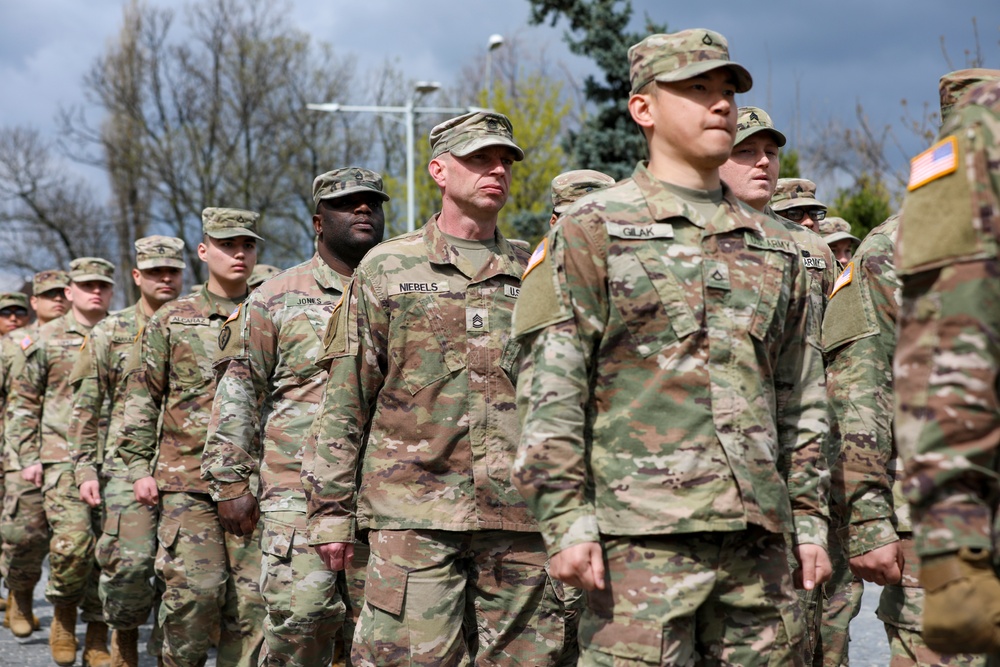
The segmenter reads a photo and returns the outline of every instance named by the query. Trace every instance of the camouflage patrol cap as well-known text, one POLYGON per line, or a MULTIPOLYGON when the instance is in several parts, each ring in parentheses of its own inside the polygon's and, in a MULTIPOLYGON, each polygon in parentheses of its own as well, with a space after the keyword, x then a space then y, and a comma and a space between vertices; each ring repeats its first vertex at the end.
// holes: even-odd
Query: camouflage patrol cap
POLYGON ((321 200, 337 198, 360 192, 376 194, 383 201, 387 201, 391 198, 384 192, 383 180, 380 174, 360 167, 348 167, 329 171, 316 177, 313 182, 313 195, 314 205, 318 206, 321 200))
POLYGON ((0 293, 0 310, 12 307, 19 307, 29 311, 28 296, 21 292, 6 292, 4 293, 0 293))
POLYGON ((562 214, 577 200, 588 193, 608 187, 615 184, 615 179, 604 173, 594 170, 583 169, 564 172, 556 176, 551 183, 551 194, 553 210, 556 214, 562 214))
POLYGON ((807 179, 795 178, 778 179, 775 191, 770 201, 770 205, 773 210, 778 212, 792 208, 805 207, 818 207, 826 209, 826 205, 815 199, 816 187, 815 183, 807 179))
POLYGON ((1000 80, 1000 69, 971 68, 951 72, 942 76, 939 82, 940 108, 942 121, 947 117, 966 90, 980 83, 993 80, 1000 80))
POLYGON ((515 152, 515 160, 519 161, 524 159, 524 151, 513 141, 513 130, 511 122, 506 115, 494 112, 471 112, 440 123, 431 130, 429 137, 432 159, 446 152, 462 158, 484 147, 497 145, 510 147, 515 152))
POLYGON ((737 145, 749 137, 762 131, 768 131, 774 135, 777 144, 780 148, 786 144, 786 137, 775 128, 771 118, 764 110, 758 107, 747 106, 739 108, 737 122, 737 132, 734 145, 737 145))
POLYGON ((70 266, 69 277, 72 282, 100 281, 109 283, 113 285, 114 267, 112 263, 102 258, 94 257, 81 257, 71 261, 70 266))
POLYGON ((141 270, 151 269, 158 267, 169 267, 182 269, 186 267, 183 257, 184 242, 178 238, 159 235, 153 235, 136 240, 134 245, 136 252, 136 267, 141 270))
POLYGON ((682 81, 718 68, 728 67, 736 77, 736 93, 748 92, 752 86, 752 77, 743 66, 730 60, 727 40, 719 33, 704 29, 692 29, 670 34, 652 34, 628 49, 630 69, 631 94, 635 94, 651 81, 670 82, 682 81))
POLYGON ((276 275, 282 271, 280 268, 271 265, 263 264, 256 264, 248 279, 247 284, 250 289, 253 289, 276 275))
POLYGON ((818 232, 823 238, 828 245, 841 240, 849 239, 857 243, 861 243, 859 239, 851 233, 851 226, 849 222, 842 218, 833 216, 829 216, 818 223, 818 232))
POLYGON ((38 295, 56 289, 62 289, 69 286, 70 280, 68 273, 61 270, 47 270, 36 273, 33 277, 32 286, 32 291, 33 295, 38 295))
POLYGON ((264 240, 257 232, 257 226, 260 217, 258 213, 246 210, 231 208, 205 208, 202 213, 203 227, 203 234, 215 239, 224 239, 242 236, 249 236, 260 240, 264 240))

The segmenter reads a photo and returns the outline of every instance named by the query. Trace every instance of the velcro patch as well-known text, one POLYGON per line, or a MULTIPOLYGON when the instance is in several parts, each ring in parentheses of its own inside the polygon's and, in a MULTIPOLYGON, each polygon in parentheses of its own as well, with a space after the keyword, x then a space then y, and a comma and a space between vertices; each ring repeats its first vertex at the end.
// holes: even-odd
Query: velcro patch
POLYGON ((836 280, 833 288, 829 297, 831 300, 837 292, 851 283, 853 279, 855 266, 854 262, 850 262, 844 270, 836 280))
POLYGON ((466 308, 466 324, 468 332, 489 332, 489 314, 487 309, 483 308, 471 308, 466 308))
POLYGON ((388 293, 391 296, 407 293, 436 293, 448 291, 448 284, 444 281, 436 281, 420 282, 412 281, 392 284, 389 286, 388 293))
POLYGON ((527 266, 522 276, 522 282, 534 268, 540 264, 546 258, 548 250, 548 238, 543 238, 540 244, 536 248, 530 258, 527 266))
POLYGON ((211 321, 207 318, 201 317, 188 317, 172 316, 168 319, 170 324, 190 325, 209 326, 211 321))
POLYGON ((520 293, 520 287, 507 284, 504 285, 504 296, 515 299, 519 297, 520 293))
POLYGON ((241 309, 243 304, 241 302, 236 308, 233 312, 229 315, 224 324, 227 324, 234 321, 239 317, 241 309))
POLYGON ((668 223, 655 223, 648 225, 629 225, 611 222, 605 222, 606 229, 609 236, 620 238, 633 239, 664 238, 674 238, 674 231, 672 225, 668 223))
POLYGON ((803 261, 806 268, 819 269, 826 269, 826 263, 824 258, 816 256, 804 256, 803 261))
POLYGON ((952 135, 932 146, 912 159, 910 175, 907 186, 908 191, 912 191, 943 176, 953 173, 957 170, 958 161, 957 138, 952 135))
POLYGON ((32 345, 33 341, 30 336, 25 336, 20 342, 20 346, 22 350, 25 350, 32 345))
POLYGON ((50 339, 49 344, 59 347, 81 347, 81 340, 78 338, 71 338, 69 339, 50 339))
POLYGON ((744 235, 744 242, 747 247, 768 250, 776 250, 792 254, 799 254, 798 250, 790 240, 779 239, 768 237, 763 237, 748 231, 744 235))

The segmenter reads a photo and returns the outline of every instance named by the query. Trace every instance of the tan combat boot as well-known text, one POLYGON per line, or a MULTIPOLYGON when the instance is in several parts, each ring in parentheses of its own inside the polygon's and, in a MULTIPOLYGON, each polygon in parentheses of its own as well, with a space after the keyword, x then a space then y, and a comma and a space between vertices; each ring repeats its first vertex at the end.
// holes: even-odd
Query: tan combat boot
POLYGON ((113 630, 112 634, 111 657, 111 667, 138 667, 138 641, 139 633, 138 629, 129 629, 127 630, 113 630))
POLYGON ((50 650, 53 660, 62 667, 69 667, 75 662, 77 643, 75 632, 77 609, 75 605, 56 605, 54 609, 54 615, 49 638, 50 650))
POLYGON ((30 636, 33 632, 39 628, 39 622, 32 612, 33 590, 16 591, 14 590, 8 600, 8 606, 4 623, 16 637, 23 638, 30 636))
POLYGON ((108 626, 102 622, 93 622, 88 623, 83 657, 83 663, 84 667, 109 667, 111 663, 111 657, 108 651, 107 643, 108 631, 108 626))

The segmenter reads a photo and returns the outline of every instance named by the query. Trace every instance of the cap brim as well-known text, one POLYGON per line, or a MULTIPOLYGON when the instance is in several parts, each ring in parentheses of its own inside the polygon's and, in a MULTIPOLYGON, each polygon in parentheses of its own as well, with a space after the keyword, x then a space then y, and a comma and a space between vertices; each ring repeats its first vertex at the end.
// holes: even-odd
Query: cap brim
POLYGON ((336 191, 317 198, 316 202, 338 198, 357 193, 369 193, 377 195, 384 201, 390 201, 389 194, 371 187, 363 186, 353 186, 342 190, 336 191))
POLYGON ((723 68, 730 68, 736 76, 736 93, 747 93, 752 87, 752 78, 748 70, 740 64, 731 61, 721 60, 706 60, 694 62, 675 70, 658 74, 653 80, 661 82, 674 82, 686 80, 713 70, 723 68))
POLYGON ((523 160, 525 155, 523 150, 512 141, 505 138, 493 135, 480 137, 472 140, 467 143, 451 149, 449 152, 458 157, 463 157, 483 148, 491 146, 503 146, 511 148, 515 153, 515 160, 519 161, 523 160))
POLYGON ((0 300, 0 310, 11 307, 16 307, 23 308, 27 309, 27 305, 23 302, 17 300, 11 299, 6 300, 0 300))
POLYGON ((775 129, 762 126, 753 126, 744 130, 738 131, 734 143, 734 147, 748 138, 760 132, 770 132, 775 136, 777 147, 783 147, 787 143, 787 139, 782 133, 775 129))
POLYGON ((106 276, 99 274, 85 274, 83 275, 71 277, 71 282, 78 283, 92 281, 99 281, 108 283, 114 286, 114 280, 106 276))
POLYGON ((186 268, 186 263, 182 260, 167 258, 161 259, 151 259, 137 262, 136 267, 140 270, 145 270, 162 267, 166 267, 183 269, 186 268))
POLYGON ((813 198, 794 198, 779 202, 776 204, 771 204, 772 209, 776 211, 784 211, 792 208, 807 207, 817 207, 827 209, 828 207, 824 204, 813 198))
POLYGON ((217 230, 209 232, 205 232, 205 235, 215 239, 225 239, 234 238, 242 236, 248 236, 263 241, 265 239, 259 235, 249 230, 240 228, 227 229, 217 230))
POLYGON ((857 243, 861 243, 860 239, 848 232, 835 232, 822 238, 828 245, 842 240, 851 240, 857 243))

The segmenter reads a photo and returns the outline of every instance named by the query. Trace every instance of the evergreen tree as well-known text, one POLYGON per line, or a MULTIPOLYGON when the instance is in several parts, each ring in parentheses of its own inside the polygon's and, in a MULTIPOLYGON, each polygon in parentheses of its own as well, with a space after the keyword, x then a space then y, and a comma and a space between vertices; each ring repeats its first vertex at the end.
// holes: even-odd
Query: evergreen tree
POLYGON ((886 220, 894 211, 889 190, 880 179, 863 173, 852 187, 839 189, 834 202, 829 211, 830 215, 841 217, 851 223, 852 233, 862 239, 874 228, 886 220))

